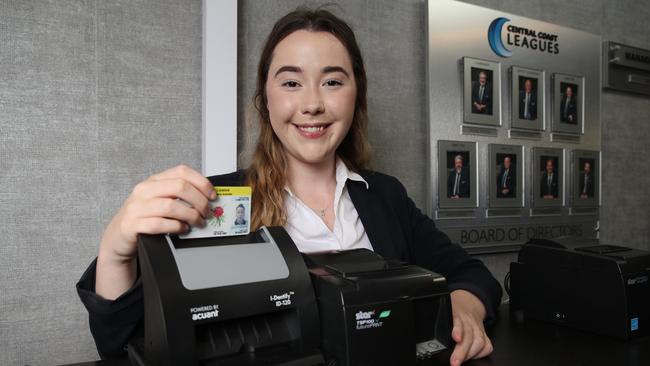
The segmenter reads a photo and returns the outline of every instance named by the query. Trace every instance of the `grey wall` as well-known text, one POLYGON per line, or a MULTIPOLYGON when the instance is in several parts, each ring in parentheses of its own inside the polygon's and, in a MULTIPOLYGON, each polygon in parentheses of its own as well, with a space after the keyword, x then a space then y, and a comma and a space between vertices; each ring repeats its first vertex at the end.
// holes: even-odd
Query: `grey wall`
POLYGON ((125 1, 53 1, 0 0, 0 218, 0 365, 50 365, 96 359, 97 355, 87 324, 87 316, 75 292, 75 283, 95 255, 103 228, 136 182, 161 169, 183 162, 200 168, 201 146, 201 1, 175 0, 125 1))
MULTIPOLYGON (((97 358, 87 327, 87 316, 75 293, 74 284, 94 255, 102 230, 135 183, 160 170, 182 162, 200 167, 201 0, 88 0, 84 1, 0 0, 0 218, 0 365, 49 365, 97 358)), ((364 54, 369 78, 370 136, 375 151, 374 168, 400 177, 418 205, 425 207, 426 168, 425 5, 423 1, 366 0, 342 1, 341 15, 352 23, 364 54)), ((605 172, 629 172, 623 185, 615 175, 603 176, 602 238, 609 241, 649 249, 650 215, 646 188, 650 183, 649 163, 635 158, 648 155, 650 98, 607 92, 603 93, 603 167, 605 172)), ((649 48, 650 8, 640 1, 575 0, 571 1, 492 1, 474 3, 603 35, 607 39, 649 48)), ((254 84, 255 66, 262 41, 277 18, 304 1, 240 1, 239 31, 240 165, 245 167, 255 136, 255 125, 245 121, 254 84)), ((513 255, 482 257, 500 279, 513 255)))

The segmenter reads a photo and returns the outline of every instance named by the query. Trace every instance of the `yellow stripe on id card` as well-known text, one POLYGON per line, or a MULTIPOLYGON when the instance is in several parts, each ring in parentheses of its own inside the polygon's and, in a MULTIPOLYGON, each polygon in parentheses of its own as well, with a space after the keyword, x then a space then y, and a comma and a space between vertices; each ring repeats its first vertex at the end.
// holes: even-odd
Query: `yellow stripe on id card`
POLYGON ((185 239, 219 237, 241 235, 247 235, 250 231, 251 203, 251 187, 243 186, 215 186, 214 189, 217 194, 216 200, 209 201, 210 211, 206 218, 206 223, 204 227, 190 227, 190 231, 184 234, 180 234, 178 238, 185 239))
POLYGON ((251 191, 252 193, 251 187, 245 186, 237 186, 225 187, 215 186, 214 189, 218 196, 234 196, 232 195, 241 196, 251 196, 251 191))

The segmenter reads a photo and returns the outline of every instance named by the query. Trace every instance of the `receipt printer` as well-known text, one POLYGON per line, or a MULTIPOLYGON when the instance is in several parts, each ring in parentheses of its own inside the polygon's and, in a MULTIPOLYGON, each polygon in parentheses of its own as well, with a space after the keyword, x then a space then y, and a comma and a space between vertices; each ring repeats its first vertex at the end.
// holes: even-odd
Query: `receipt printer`
POLYGON ((510 264, 510 310, 523 312, 524 318, 546 321, 623 339, 628 339, 650 334, 650 252, 613 245, 601 245, 595 240, 560 239, 555 241, 540 239, 534 239, 523 245, 519 252, 518 261, 510 264))
POLYGON ((285 230, 280 227, 264 227, 246 236, 214 238, 181 239, 173 235, 140 235, 138 247, 139 266, 144 290, 144 339, 130 341, 127 350, 132 364, 137 366, 206 365, 250 365, 301 366, 323 365, 350 366, 416 365, 419 359, 425 359, 451 346, 451 310, 448 290, 444 277, 424 269, 383 258, 369 250, 301 255, 285 230))
POLYGON ((306 262, 312 276, 320 310, 323 351, 327 360, 334 361, 340 366, 415 365, 451 347, 451 310, 449 294, 445 278, 435 273, 416 266, 393 260, 387 260, 367 249, 307 255, 306 262))

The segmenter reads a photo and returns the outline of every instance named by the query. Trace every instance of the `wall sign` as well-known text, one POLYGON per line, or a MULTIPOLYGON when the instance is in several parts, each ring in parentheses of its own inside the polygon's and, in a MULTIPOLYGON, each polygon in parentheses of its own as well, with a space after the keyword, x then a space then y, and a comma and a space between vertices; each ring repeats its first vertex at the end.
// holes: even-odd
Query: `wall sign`
POLYGON ((650 50, 642 49, 622 44, 615 42, 609 41, 603 43, 603 87, 628 92, 650 95, 650 50))
POLYGON ((499 251, 515 247, 534 237, 552 237, 567 235, 589 238, 596 237, 599 217, 601 167, 598 159, 601 146, 600 88, 601 40, 599 36, 520 16, 451 0, 428 1, 428 98, 430 155, 429 174, 429 211, 439 228, 470 251, 499 251))

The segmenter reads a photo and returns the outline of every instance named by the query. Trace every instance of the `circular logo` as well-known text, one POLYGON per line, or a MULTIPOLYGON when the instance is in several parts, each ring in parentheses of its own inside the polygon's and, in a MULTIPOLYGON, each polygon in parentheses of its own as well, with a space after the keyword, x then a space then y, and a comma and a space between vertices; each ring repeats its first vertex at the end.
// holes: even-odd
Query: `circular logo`
POLYGON ((504 57, 510 57, 513 53, 507 49, 503 43, 501 35, 504 24, 511 20, 503 17, 499 17, 492 21, 489 27, 488 32, 488 41, 491 48, 498 56, 504 57))

